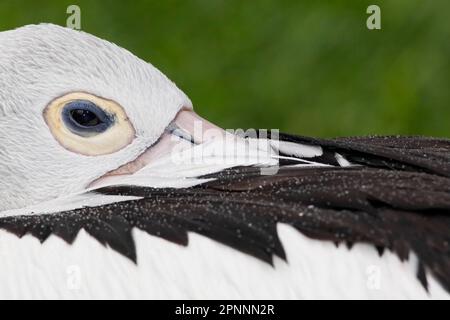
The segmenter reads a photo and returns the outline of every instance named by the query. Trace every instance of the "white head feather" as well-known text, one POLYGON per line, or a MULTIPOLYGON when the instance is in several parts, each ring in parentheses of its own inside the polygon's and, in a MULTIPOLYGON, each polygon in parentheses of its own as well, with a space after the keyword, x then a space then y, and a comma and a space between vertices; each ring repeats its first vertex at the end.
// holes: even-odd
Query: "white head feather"
POLYGON ((49 24, 27 26, 14 30, 0 33, 0 211, 29 205, 66 194, 83 190, 92 181, 134 159, 157 140, 182 107, 191 108, 191 102, 176 86, 152 65, 141 60, 126 50, 89 34, 49 24), (74 153, 61 146, 52 135, 43 117, 43 111, 52 100, 68 92, 85 92, 117 102, 124 108, 136 132, 135 138, 128 146, 112 154, 92 157, 74 153))

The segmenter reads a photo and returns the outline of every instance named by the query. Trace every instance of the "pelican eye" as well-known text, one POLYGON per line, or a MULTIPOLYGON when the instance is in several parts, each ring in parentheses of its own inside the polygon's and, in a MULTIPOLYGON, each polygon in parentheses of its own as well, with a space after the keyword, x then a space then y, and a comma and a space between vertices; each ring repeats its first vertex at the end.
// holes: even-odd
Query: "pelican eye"
POLYGON ((104 132, 114 124, 115 120, 113 115, 106 112, 99 107, 93 102, 85 100, 77 100, 68 102, 63 108, 62 115, 63 122, 72 133, 82 136, 90 136, 104 132))
POLYGON ((126 113, 125 109, 115 101, 84 92, 72 92, 59 97, 50 102, 44 110, 43 115, 45 121, 53 136, 63 147, 72 152, 89 156, 97 156, 114 153, 124 148, 134 140, 135 136, 135 130, 126 113))

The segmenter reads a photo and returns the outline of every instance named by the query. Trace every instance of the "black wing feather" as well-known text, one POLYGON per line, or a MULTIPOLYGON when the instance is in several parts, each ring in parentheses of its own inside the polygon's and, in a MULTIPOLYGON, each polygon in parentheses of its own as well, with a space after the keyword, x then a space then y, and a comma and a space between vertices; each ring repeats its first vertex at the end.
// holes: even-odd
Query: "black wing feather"
POLYGON ((131 232, 134 227, 181 245, 188 245, 188 232, 196 232, 272 264, 273 256, 287 258, 276 231, 277 222, 290 224, 310 238, 342 243, 350 247, 355 243, 368 243, 374 245, 381 256, 386 248, 405 260, 413 250, 420 260, 417 277, 427 287, 426 271, 431 272, 450 293, 450 141, 441 139, 380 137, 324 140, 282 135, 283 140, 306 144, 319 145, 329 154, 338 152, 362 167, 319 167, 313 168, 281 167, 275 175, 261 175, 259 169, 250 167, 234 168, 210 176, 216 180, 190 188, 180 189, 127 186, 108 187, 95 191, 103 194, 137 196, 141 199, 44 215, 35 215, 0 218, 0 227, 20 236, 29 233, 44 242, 50 234, 55 234, 69 243, 73 242, 79 230, 84 229, 100 242, 136 261, 136 252, 131 232))
POLYGON ((440 175, 450 177, 450 140, 424 137, 377 136, 368 137, 339 138, 330 140, 283 134, 279 135, 280 140, 309 145, 321 146, 324 150, 324 155, 330 152, 336 152, 342 155, 350 161, 357 164, 394 170, 411 171, 422 171, 440 175))

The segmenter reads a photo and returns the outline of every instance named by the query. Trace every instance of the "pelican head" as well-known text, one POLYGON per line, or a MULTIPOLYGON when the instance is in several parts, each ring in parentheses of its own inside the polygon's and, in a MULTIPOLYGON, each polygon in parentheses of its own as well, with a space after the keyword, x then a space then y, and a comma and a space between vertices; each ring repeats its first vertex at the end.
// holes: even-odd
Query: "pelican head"
POLYGON ((138 58, 128 51, 113 44, 86 33, 49 24, 27 26, 0 33, 0 211, 23 207, 71 193, 82 191, 100 178, 116 170, 133 171, 131 164, 136 165, 136 160, 157 144, 170 124, 179 116, 192 113, 192 102, 177 86, 152 65, 138 58))

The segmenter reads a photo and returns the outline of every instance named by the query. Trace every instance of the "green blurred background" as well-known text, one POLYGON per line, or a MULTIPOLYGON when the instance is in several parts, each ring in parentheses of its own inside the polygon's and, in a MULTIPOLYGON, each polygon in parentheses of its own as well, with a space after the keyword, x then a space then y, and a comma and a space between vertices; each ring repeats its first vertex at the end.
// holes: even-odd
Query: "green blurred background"
POLYGON ((1 0, 0 5, 0 29, 5 30, 32 23, 49 22, 65 25, 67 17, 66 9, 69 4, 80 5, 83 30, 116 43, 155 65, 190 96, 198 112, 212 121, 226 128, 278 128, 283 131, 306 135, 333 136, 379 134, 418 134, 450 137, 450 0, 396 0, 289 1, 271 0, 247 1, 214 0, 173 1, 16 1, 1 0), (366 28, 366 7, 371 4, 380 5, 382 13, 382 30, 371 31, 366 28))

